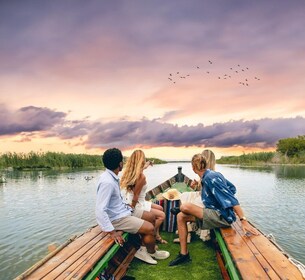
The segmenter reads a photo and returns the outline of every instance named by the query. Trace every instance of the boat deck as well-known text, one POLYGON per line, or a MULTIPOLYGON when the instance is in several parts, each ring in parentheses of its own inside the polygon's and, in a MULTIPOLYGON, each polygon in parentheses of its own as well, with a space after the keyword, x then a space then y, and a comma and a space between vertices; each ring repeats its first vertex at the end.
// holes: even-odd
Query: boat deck
MULTIPOLYGON (((231 228, 224 228, 216 231, 216 238, 219 240, 219 236, 217 237, 217 234, 221 234, 228 251, 228 252, 222 252, 224 256, 229 252, 229 253, 237 270, 229 269, 230 279, 243 279, 247 280, 260 279, 304 279, 301 273, 298 269, 284 254, 278 247, 262 234, 257 236, 245 236, 241 227, 241 223, 239 221, 234 223, 231 228)), ((227 261, 227 266, 230 267, 230 265, 227 261)))
MULTIPOLYGON (((52 252, 41 261, 18 277, 14 280, 29 279, 43 279, 47 280, 52 279, 94 279, 102 271, 106 268, 109 269, 109 273, 113 274, 118 279, 124 276, 129 265, 134 256, 136 249, 133 242, 126 242, 122 248, 114 242, 107 233, 102 232, 99 226, 95 226, 77 238, 69 241, 52 252)), ((129 238, 128 234, 124 233, 125 240, 129 238)))

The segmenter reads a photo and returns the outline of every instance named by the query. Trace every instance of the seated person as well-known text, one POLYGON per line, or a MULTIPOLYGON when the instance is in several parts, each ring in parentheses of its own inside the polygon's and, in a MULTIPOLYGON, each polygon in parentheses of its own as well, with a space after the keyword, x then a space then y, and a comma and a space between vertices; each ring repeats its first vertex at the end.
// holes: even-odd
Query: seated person
POLYGON ((144 152, 141 150, 135 150, 128 159, 126 163, 122 177, 120 182, 121 190, 122 195, 126 202, 134 208, 134 215, 139 211, 143 212, 144 209, 144 215, 139 217, 145 220, 149 220, 144 216, 146 211, 150 212, 154 215, 155 219, 156 242, 165 244, 168 242, 160 237, 160 227, 163 222, 165 218, 165 214, 163 210, 162 206, 153 203, 145 200, 146 192, 147 188, 146 177, 143 172, 147 167, 153 164, 152 162, 146 160, 144 152))
POLYGON ((168 258, 170 254, 165 251, 159 251, 155 250, 155 230, 153 224, 140 218, 143 214, 143 211, 138 211, 138 217, 132 215, 133 208, 126 204, 125 204, 122 198, 119 185, 119 179, 118 175, 123 167, 123 157, 121 151, 115 148, 113 148, 105 151, 102 158, 106 170, 101 175, 99 179, 97 188, 96 213, 97 222, 102 230, 109 233, 112 239, 122 247, 125 240, 122 238, 122 231, 134 234, 138 233, 142 236, 142 240, 145 245, 144 249, 139 252, 138 255, 142 260, 151 264, 157 264, 157 260, 168 258))
MULTIPOLYGON (((191 188, 196 191, 192 192, 183 192, 180 197, 181 204, 188 202, 195 204, 200 207, 204 207, 203 203, 201 199, 201 187, 202 189, 201 183, 195 180, 193 180, 191 184, 191 188)), ((191 232, 194 231, 198 234, 200 238, 204 241, 210 240, 210 230, 200 228, 200 224, 198 225, 197 223, 193 222, 188 222, 188 230, 187 243, 190 243, 191 239, 191 232)), ((202 153, 202 155, 206 158, 207 162, 207 166, 206 168, 211 170, 215 170, 216 160, 215 155, 211 150, 207 149, 205 149, 202 153)), ((176 215, 180 211, 179 207, 178 209, 175 208, 171 210, 171 212, 176 215)), ((179 243, 181 239, 178 238, 174 239, 174 243, 179 243)))
POLYGON ((236 221, 236 214, 239 218, 244 232, 258 235, 259 231, 250 224, 244 216, 243 211, 232 191, 236 189, 231 183, 229 184, 222 174, 209 169, 207 169, 207 159, 201 154, 195 154, 192 159, 192 168, 195 173, 200 176, 202 186, 201 197, 205 208, 203 208, 191 203, 185 203, 180 206, 181 211, 177 216, 178 230, 180 242, 180 254, 168 264, 172 266, 187 262, 191 260, 187 246, 187 236, 188 232, 187 227, 187 222, 193 222, 197 219, 200 221, 203 229, 210 229, 222 227, 230 227, 233 222, 236 221))

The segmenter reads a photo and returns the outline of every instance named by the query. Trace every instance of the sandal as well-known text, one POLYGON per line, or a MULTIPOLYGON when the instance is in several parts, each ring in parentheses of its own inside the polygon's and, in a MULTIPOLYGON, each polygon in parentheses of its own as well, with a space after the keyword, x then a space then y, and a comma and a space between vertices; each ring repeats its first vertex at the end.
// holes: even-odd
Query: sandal
POLYGON ((159 236, 157 237, 156 238, 156 243, 163 244, 167 244, 169 243, 165 240, 161 238, 163 237, 159 236))

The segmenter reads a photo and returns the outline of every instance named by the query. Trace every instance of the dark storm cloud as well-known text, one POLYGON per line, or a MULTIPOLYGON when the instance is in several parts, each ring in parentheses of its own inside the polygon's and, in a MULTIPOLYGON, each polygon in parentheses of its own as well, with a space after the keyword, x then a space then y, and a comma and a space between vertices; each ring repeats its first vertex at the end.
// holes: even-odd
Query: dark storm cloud
POLYGON ((65 121, 63 125, 54 127, 51 131, 48 131, 45 135, 45 137, 50 137, 50 136, 62 138, 60 139, 71 139, 79 137, 85 136, 99 123, 91 122, 93 121, 81 120, 75 120, 73 121, 65 121))
POLYGON ((206 126, 199 124, 195 126, 179 126, 167 123, 162 123, 155 120, 151 121, 146 119, 139 121, 122 121, 107 123, 96 125, 94 130, 90 133, 86 144, 88 147, 107 148, 115 146, 125 149, 129 149, 135 147, 159 147, 163 146, 180 147, 196 146, 215 147, 247 146, 250 147, 273 147, 279 139, 305 134, 305 119, 302 117, 295 118, 265 119, 249 121, 233 121, 225 123, 216 123, 212 125, 206 126))
POLYGON ((24 132, 45 131, 50 129, 64 121, 66 114, 62 112, 57 112, 47 108, 37 107, 31 106, 23 107, 15 111, 9 109, 4 105, 0 103, 0 135, 12 135, 24 132))
POLYGON ((163 118, 152 120, 144 119, 137 121, 132 121, 124 119, 112 122, 105 122, 91 121, 87 118, 80 120, 67 120, 67 114, 62 112, 55 111, 48 108, 29 106, 21 108, 15 111, 9 110, 3 103, 0 107, 0 135, 29 135, 29 133, 40 132, 41 137, 57 137, 61 139, 74 139, 80 137, 89 136, 83 139, 85 145, 89 148, 107 148, 115 146, 125 149, 131 149, 137 147, 187 147, 191 146, 210 147, 230 147, 234 146, 255 147, 265 148, 270 147, 274 147, 277 141, 282 138, 295 137, 299 135, 305 135, 305 118, 301 117, 272 119, 266 118, 258 120, 246 121, 242 120, 223 123, 215 123, 211 125, 205 126, 201 124, 191 126, 187 125, 181 126, 159 121, 164 120, 163 118))

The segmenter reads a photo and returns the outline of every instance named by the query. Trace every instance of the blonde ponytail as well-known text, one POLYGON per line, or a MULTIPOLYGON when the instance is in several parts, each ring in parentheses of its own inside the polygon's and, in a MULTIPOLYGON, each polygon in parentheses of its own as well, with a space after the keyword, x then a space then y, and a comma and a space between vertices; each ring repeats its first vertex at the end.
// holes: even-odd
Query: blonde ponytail
POLYGON ((206 169, 207 165, 207 161, 205 157, 201 154, 195 154, 192 159, 192 165, 194 169, 198 171, 202 171, 206 169))

